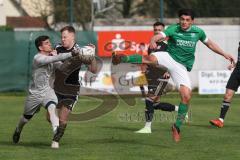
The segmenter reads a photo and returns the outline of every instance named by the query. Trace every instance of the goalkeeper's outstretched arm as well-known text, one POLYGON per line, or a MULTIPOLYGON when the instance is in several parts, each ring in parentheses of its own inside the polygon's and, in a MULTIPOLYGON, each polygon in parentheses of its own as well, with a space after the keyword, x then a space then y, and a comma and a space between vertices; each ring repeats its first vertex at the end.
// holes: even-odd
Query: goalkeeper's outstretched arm
POLYGON ((72 53, 73 52, 70 52, 62 54, 52 56, 42 55, 41 54, 37 55, 34 57, 34 61, 37 66, 40 66, 55 62, 64 60, 69 58, 73 56, 72 53))

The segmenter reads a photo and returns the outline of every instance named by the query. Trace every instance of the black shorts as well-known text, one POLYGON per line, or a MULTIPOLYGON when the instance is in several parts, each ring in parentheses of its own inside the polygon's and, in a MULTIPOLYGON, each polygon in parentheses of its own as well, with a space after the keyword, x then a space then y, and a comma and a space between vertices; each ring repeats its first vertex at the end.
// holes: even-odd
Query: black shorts
POLYGON ((164 79, 163 76, 166 71, 166 70, 159 68, 151 66, 148 66, 146 73, 146 76, 148 84, 148 94, 158 96, 162 95, 164 93, 164 89, 165 89, 168 83, 168 79, 164 79))
POLYGON ((56 95, 58 99, 58 103, 57 108, 58 108, 63 105, 67 107, 68 109, 73 110, 74 107, 78 99, 78 95, 66 95, 58 93, 56 93, 56 95))
POLYGON ((226 88, 229 89, 236 91, 237 91, 240 84, 240 67, 239 65, 236 67, 235 68, 231 74, 231 75, 227 83, 226 88))

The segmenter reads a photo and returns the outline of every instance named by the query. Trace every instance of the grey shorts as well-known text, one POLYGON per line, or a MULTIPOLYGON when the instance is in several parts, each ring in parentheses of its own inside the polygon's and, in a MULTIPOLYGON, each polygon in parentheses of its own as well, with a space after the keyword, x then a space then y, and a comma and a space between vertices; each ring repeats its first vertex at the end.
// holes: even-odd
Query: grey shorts
POLYGON ((53 89, 50 88, 43 93, 36 93, 38 92, 33 93, 29 93, 27 97, 25 102, 24 115, 33 115, 40 110, 40 107, 43 106, 46 108, 51 104, 53 104, 57 105, 58 101, 55 93, 53 89))

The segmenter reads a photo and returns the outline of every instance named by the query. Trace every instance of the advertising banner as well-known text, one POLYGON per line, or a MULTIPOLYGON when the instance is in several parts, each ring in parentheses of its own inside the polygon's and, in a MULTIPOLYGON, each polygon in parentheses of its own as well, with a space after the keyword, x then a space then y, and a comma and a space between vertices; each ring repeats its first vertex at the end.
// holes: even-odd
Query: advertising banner
POLYGON ((145 76, 139 71, 129 72, 120 72, 112 74, 108 71, 101 71, 98 75, 94 75, 86 76, 87 75, 85 71, 80 71, 79 77, 81 86, 81 94, 87 95, 90 94, 109 93, 114 94, 140 94, 140 90, 139 85, 145 85, 147 84, 145 76))
POLYGON ((132 54, 136 53, 143 54, 147 54, 147 50, 149 45, 150 39, 153 35, 153 31, 101 31, 99 32, 98 33, 98 56, 103 57, 110 57, 112 52, 114 51, 126 54, 132 54))
MULTIPOLYGON (((206 71, 199 71, 199 94, 225 94, 226 86, 228 80, 231 74, 231 71, 223 70, 208 70, 206 71)), ((238 88, 237 94, 238 93, 240 93, 238 88)))

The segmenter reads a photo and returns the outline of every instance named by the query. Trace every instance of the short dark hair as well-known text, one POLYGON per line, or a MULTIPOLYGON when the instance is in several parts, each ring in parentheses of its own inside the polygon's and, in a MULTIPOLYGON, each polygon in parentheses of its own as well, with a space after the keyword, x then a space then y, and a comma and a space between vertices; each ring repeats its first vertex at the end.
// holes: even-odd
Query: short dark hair
POLYGON ((158 21, 154 23, 153 26, 153 27, 157 26, 161 26, 160 25, 164 27, 165 27, 165 24, 161 22, 158 21))
POLYGON ((67 30, 68 32, 75 33, 75 30, 73 26, 67 26, 63 27, 60 31, 61 33, 67 30))
POLYGON ((40 51, 39 46, 41 46, 43 41, 50 39, 49 38, 49 36, 43 35, 38 37, 35 39, 35 45, 38 51, 40 51))
POLYGON ((178 11, 178 16, 181 17, 183 15, 191 16, 192 20, 194 20, 195 16, 195 14, 193 10, 191 9, 182 9, 178 11))

